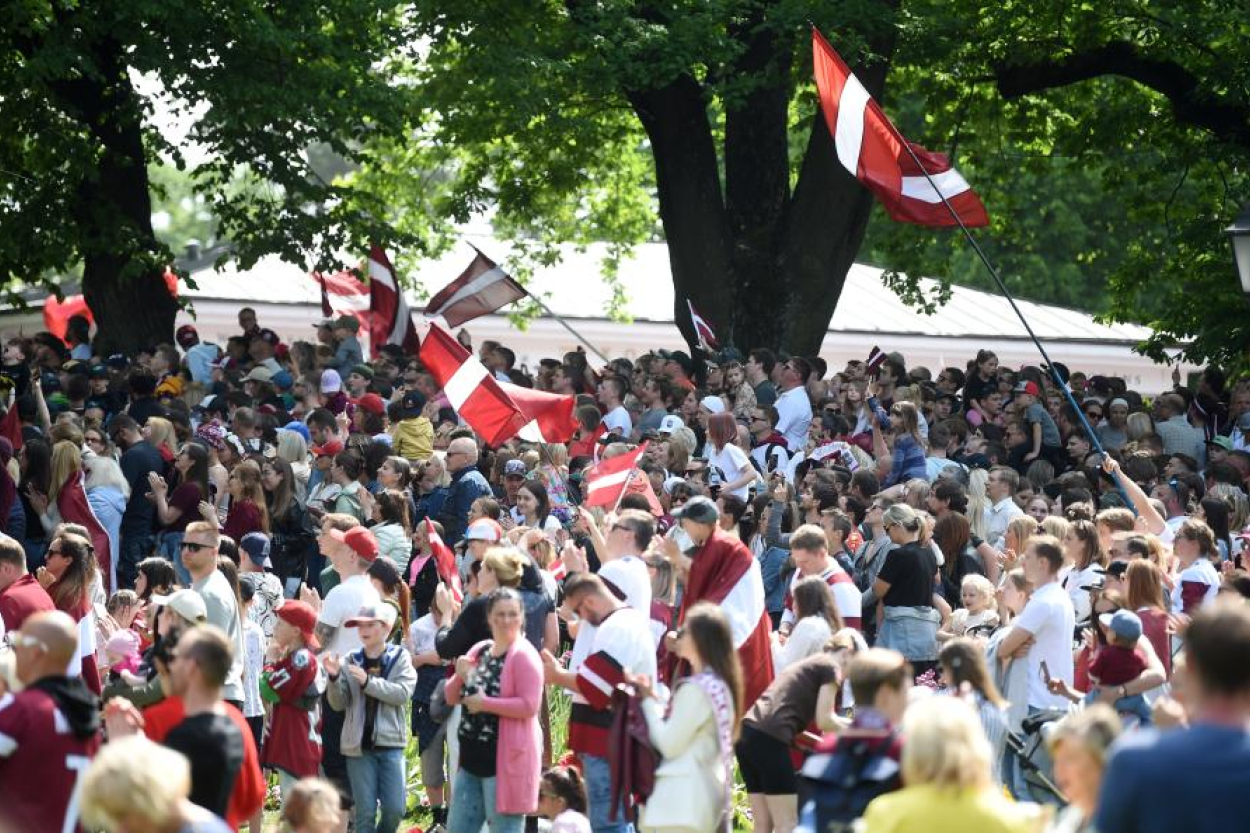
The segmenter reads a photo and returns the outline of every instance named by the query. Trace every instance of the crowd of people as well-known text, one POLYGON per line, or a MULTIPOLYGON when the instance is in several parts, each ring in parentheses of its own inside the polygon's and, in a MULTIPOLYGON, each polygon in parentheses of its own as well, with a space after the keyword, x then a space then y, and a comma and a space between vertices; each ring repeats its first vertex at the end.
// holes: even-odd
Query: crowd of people
POLYGON ((84 321, 71 321, 67 342, 47 332, 4 342, 0 384, 12 391, 0 435, 0 831, 261 831, 266 804, 294 831, 396 832, 408 817, 457 833, 686 831, 813 831, 861 819, 867 830, 1213 831, 1230 829, 1250 755, 1250 564, 1250 385, 1211 368, 1169 391, 1132 391, 1118 378, 1030 366, 1009 369, 983 350, 963 367, 908 367, 900 354, 834 368, 818 357, 664 351, 596 366, 579 350, 525 368, 505 344, 478 344, 475 357, 500 381, 575 398, 567 442, 485 444, 417 357, 387 345, 366 362, 352 316, 319 322, 311 339, 289 344, 242 309, 239 333, 220 346, 201 341, 193 325, 137 356, 96 354, 84 321), (613 505, 585 505, 601 466, 643 448, 613 505))

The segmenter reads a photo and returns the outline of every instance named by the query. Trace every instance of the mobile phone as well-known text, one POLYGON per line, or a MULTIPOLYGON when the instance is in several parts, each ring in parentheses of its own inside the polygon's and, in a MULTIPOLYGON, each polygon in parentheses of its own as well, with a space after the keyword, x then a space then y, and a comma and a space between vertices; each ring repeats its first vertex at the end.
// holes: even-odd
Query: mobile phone
POLYGON ((1052 678, 1046 661, 1042 660, 1040 663, 1040 670, 1042 677, 1046 684, 1050 683, 1052 678))

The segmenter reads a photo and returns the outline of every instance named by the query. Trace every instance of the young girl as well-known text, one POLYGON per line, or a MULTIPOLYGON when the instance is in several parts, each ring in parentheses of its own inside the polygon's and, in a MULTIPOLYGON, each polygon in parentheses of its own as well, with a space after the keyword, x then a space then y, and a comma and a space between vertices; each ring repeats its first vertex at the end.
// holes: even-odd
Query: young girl
POLYGON ((725 395, 728 400, 734 416, 737 420, 749 420, 751 410, 757 406, 757 400, 754 390, 745 378, 745 372, 741 363, 732 360, 724 366, 725 395))
POLYGON ((543 775, 540 783, 538 815, 551 820, 551 833, 590 833, 591 828, 586 813, 588 804, 586 787, 581 774, 574 767, 558 766, 547 770, 543 775))
POLYGON ((269 518, 261 480, 261 471, 259 466, 250 461, 244 461, 234 468, 228 479, 228 489, 231 499, 226 521, 222 532, 237 541, 242 540, 243 536, 252 532, 260 532, 269 533, 269 518))
POLYGON ((947 628, 938 631, 937 639, 941 642, 968 635, 975 635, 978 629, 987 634, 997 628, 1000 622, 995 595, 995 588, 987 578, 978 574, 969 574, 964 577, 961 584, 961 601, 963 606, 953 611, 947 628))

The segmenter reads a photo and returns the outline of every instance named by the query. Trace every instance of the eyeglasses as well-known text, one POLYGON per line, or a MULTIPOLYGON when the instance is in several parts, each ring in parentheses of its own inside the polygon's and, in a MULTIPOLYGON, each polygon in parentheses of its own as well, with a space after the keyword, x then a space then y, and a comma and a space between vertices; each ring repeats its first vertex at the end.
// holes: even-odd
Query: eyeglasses
POLYGON ((1086 414, 1087 418, 1092 419, 1100 419, 1103 417, 1103 413, 1099 411, 1087 411, 1086 414))
POLYGON ((197 552, 203 549, 213 549, 212 545, 197 543, 198 542, 183 541, 180 545, 180 549, 185 550, 189 550, 193 552, 197 552))

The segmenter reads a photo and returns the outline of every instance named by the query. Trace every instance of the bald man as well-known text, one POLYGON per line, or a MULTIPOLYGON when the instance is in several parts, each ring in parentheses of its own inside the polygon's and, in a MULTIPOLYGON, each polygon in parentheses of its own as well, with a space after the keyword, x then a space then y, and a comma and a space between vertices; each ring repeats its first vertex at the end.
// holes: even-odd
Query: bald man
POLYGON ((78 780, 99 746, 99 701, 79 677, 69 678, 64 673, 78 650, 78 627, 73 619, 61 611, 33 613, 11 637, 16 659, 16 677, 25 687, 21 692, 0 701, 0 826, 11 824, 13 829, 31 833, 59 833, 77 828, 77 804, 72 801, 78 780))
POLYGON ((451 477, 451 494, 445 502, 443 511, 438 520, 442 522, 445 532, 444 541, 453 546, 461 541, 466 530, 469 511, 474 501, 481 497, 493 497, 492 491, 486 479, 477 468, 479 452, 476 441, 471 437, 458 437, 449 444, 446 454, 445 466, 451 477))

